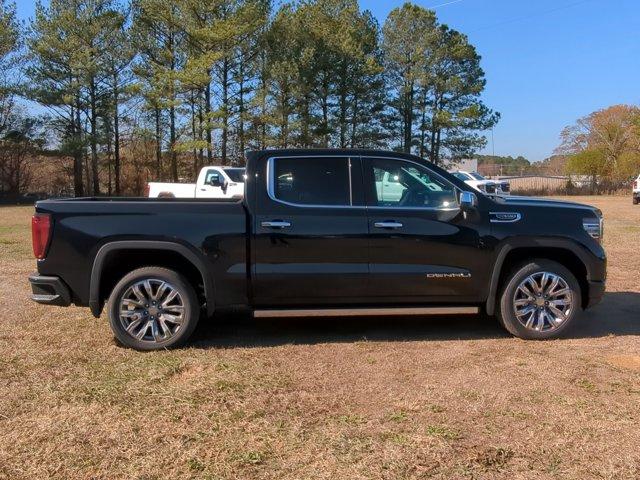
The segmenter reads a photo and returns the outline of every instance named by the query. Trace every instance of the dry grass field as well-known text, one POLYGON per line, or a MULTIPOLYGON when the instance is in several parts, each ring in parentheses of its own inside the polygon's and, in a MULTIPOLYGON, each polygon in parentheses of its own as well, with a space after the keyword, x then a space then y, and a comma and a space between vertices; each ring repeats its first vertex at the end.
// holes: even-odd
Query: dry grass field
POLYGON ((640 479, 640 207, 632 207, 630 197, 582 197, 577 200, 598 206, 605 212, 605 242, 609 257, 610 271, 607 297, 561 340, 531 343, 506 336, 492 319, 479 317, 441 318, 297 319, 260 322, 233 316, 202 326, 188 349, 141 354, 115 345, 105 318, 94 319, 87 309, 44 307, 30 302, 27 276, 33 269, 29 225, 32 207, 0 207, 0 479, 159 479, 170 478, 227 479, 586 479, 640 479))

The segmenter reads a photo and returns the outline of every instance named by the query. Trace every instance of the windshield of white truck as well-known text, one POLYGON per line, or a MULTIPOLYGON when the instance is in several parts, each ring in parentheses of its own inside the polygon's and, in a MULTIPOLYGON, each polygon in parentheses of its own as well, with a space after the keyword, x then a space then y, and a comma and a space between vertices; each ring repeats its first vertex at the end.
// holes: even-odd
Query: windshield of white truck
POLYGON ((233 182, 242 183, 246 182, 245 181, 245 169, 243 168, 225 168, 224 171, 229 177, 233 182))

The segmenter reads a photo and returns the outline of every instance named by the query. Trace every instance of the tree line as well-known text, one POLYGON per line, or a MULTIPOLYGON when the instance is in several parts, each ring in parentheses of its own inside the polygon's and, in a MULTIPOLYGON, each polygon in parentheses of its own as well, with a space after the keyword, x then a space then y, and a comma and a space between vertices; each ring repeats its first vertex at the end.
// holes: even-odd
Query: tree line
MULTIPOLYGON (((281 147, 376 147, 416 153, 438 164, 444 159, 467 157, 486 143, 483 133, 500 119, 480 98, 486 82, 477 51, 465 35, 439 22, 433 11, 408 3, 392 10, 382 26, 354 0, 312 0, 274 5, 268 0, 135 0, 125 3, 115 0, 54 0, 36 5, 35 16, 22 24, 16 18, 15 5, 0 0, 0 140, 2 177, 19 176, 30 151, 56 150, 51 160, 68 157, 74 195, 122 194, 138 189, 133 179, 146 169, 154 179, 176 180, 191 176, 205 164, 242 165, 245 150, 281 147)), ((4 179, 0 183, 19 192, 21 183, 4 179)))
POLYGON ((591 180, 591 189, 593 193, 605 190, 628 189, 630 180, 636 178, 640 171, 640 106, 620 104, 612 106, 592 113, 577 120, 574 124, 567 127, 561 132, 561 144, 556 151, 566 157, 566 173, 588 176, 591 180))

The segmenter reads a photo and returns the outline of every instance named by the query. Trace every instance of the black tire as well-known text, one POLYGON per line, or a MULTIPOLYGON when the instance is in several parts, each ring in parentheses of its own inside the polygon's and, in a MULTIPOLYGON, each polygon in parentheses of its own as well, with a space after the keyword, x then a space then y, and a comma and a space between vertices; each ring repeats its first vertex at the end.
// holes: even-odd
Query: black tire
POLYGON ((111 328, 117 340, 125 346, 138 350, 154 350, 172 348, 184 344, 192 334, 198 322, 200 314, 200 307, 197 296, 191 284, 180 274, 172 270, 161 267, 150 266, 137 269, 124 276, 112 290, 108 304, 108 315, 111 328), (131 320, 125 316, 121 317, 121 304, 126 298, 141 305, 132 306, 132 315, 138 317, 131 320), (134 286, 138 287, 138 292, 150 298, 144 307, 133 291, 134 286), (146 287, 140 287, 139 282, 148 281, 154 295, 147 295, 146 287), (161 299, 167 300, 173 289, 178 293, 166 305, 162 305, 161 299), (139 334, 144 327, 145 331, 142 338, 136 338, 135 333, 139 334), (128 322, 128 327, 133 327, 130 334, 124 326, 128 322), (164 290, 160 293, 162 283, 166 285, 164 290), (133 324, 138 321, 139 328, 133 324), (159 334, 157 340, 154 330, 159 334), (180 316, 180 324, 176 323, 180 316), (175 320, 166 320, 171 317, 175 320))
POLYGON ((633 205, 637 205, 640 201, 640 198, 634 196, 632 201, 633 203, 633 205))
MULTIPOLYGON (((574 275, 565 267, 557 262, 545 259, 533 259, 515 267, 506 278, 500 293, 497 315, 500 322, 508 332, 515 336, 523 339, 540 340, 558 337, 571 325, 581 309, 582 302, 580 285, 574 275), (557 325, 552 325, 549 317, 543 316, 542 329, 536 330, 533 325, 529 328, 518 319, 515 312, 516 296, 516 291, 522 282, 532 275, 538 279, 543 271, 560 277, 565 282, 570 292, 571 308, 566 312, 566 317, 557 325)), ((544 297, 538 301, 544 304, 544 297)), ((540 304, 540 309, 544 310, 544 306, 540 304)), ((547 285, 551 285, 548 280, 547 285)))

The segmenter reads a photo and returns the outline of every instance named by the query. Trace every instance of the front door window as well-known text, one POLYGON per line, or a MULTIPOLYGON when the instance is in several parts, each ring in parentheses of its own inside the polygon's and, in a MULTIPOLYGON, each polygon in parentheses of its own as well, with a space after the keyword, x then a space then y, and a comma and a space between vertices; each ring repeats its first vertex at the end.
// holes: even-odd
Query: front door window
POLYGON ((369 205, 379 207, 397 207, 447 209, 456 208, 458 204, 455 187, 427 169, 415 163, 392 159, 370 159, 369 164, 372 171, 370 177, 374 184, 369 187, 370 194, 369 205))

